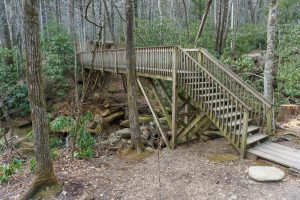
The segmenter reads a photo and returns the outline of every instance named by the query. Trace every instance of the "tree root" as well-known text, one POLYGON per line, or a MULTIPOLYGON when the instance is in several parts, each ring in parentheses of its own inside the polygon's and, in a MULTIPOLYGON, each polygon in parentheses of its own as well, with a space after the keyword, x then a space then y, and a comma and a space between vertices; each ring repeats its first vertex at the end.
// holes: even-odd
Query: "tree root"
POLYGON ((58 185, 58 180, 53 170, 53 169, 48 172, 42 173, 37 173, 29 189, 20 199, 21 200, 28 200, 32 198, 34 196, 41 190, 47 187, 52 186, 58 185))

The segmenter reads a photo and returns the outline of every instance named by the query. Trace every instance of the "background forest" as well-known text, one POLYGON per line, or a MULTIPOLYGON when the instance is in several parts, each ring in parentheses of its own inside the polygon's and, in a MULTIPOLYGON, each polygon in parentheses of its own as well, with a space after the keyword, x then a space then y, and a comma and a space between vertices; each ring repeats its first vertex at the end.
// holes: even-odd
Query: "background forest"
MULTIPOLYGON (((134 0, 136 47, 167 45, 179 45, 183 47, 198 47, 205 48, 226 63, 231 68, 258 89, 262 91, 264 59, 266 44, 268 1, 264 0, 231 0, 213 1, 210 10, 203 35, 195 41, 199 25, 206 6, 206 0, 134 0), (220 19, 222 25, 218 27, 220 19)), ((124 33, 124 3, 118 0, 98 1, 87 1, 83 0, 75 1, 41 1, 40 3, 40 20, 43 42, 43 55, 45 76, 47 83, 56 95, 63 97, 66 84, 65 73, 73 69, 75 50, 72 41, 76 40, 77 51, 88 48, 88 44, 98 39, 99 27, 94 25, 103 25, 102 37, 107 41, 114 41, 124 47, 125 38, 124 33), (74 25, 75 35, 71 34, 74 25)), ((1 99, 11 114, 25 115, 29 112, 26 84, 24 80, 24 37, 22 25, 22 2, 18 0, 1 0, 0 5, 1 10, 6 11, 1 13, 0 24, 1 38, 0 61, 0 78, 1 82, 0 89, 1 99), (14 88, 6 97, 6 92, 14 88), (7 62, 8 57, 11 61, 7 62)), ((278 65, 275 75, 276 104, 289 103, 299 103, 300 91, 300 59, 299 54, 300 38, 300 3, 296 0, 279 0, 279 16, 276 55, 278 65)))

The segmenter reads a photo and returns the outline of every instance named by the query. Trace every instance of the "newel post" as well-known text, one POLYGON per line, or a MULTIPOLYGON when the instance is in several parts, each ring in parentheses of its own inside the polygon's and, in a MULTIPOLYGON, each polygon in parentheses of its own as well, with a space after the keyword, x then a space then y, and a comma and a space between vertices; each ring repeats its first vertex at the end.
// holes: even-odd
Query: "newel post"
POLYGON ((273 122, 273 111, 272 106, 270 107, 266 107, 266 132, 268 135, 272 134, 273 122))
POLYGON ((203 66, 204 60, 204 55, 201 49, 200 50, 198 56, 198 62, 199 62, 201 66, 203 66))
POLYGON ((240 157, 242 160, 245 156, 245 154, 247 146, 248 129, 249 112, 248 110, 245 110, 243 115, 243 119, 242 134, 241 144, 240 153, 240 157))
POLYGON ((177 120, 178 114, 177 112, 178 96, 177 74, 178 66, 178 51, 177 47, 174 47, 172 53, 172 133, 171 144, 171 148, 174 149, 175 147, 177 136, 177 120))

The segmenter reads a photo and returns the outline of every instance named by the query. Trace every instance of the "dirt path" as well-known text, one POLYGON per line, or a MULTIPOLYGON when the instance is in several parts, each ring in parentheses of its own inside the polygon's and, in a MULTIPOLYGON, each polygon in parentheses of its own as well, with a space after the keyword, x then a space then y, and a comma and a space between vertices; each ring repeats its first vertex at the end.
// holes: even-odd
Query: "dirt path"
MULTIPOLYGON (((261 199, 284 200, 295 200, 299 199, 300 193, 300 178, 294 175, 287 174, 283 181, 276 183, 258 183, 248 178, 247 173, 247 168, 251 165, 255 164, 248 160, 239 160, 237 152, 227 143, 225 139, 218 139, 206 142, 202 141, 194 141, 193 143, 179 147, 174 151, 163 150, 160 155, 160 175, 161 187, 159 187, 157 153, 154 153, 149 157, 141 161, 128 161, 120 158, 114 153, 111 155, 107 154, 98 158, 87 160, 77 160, 71 161, 64 157, 57 161, 55 163, 57 173, 63 186, 63 192, 50 199, 78 199, 85 196, 89 199, 201 199, 212 199, 216 200, 231 199, 249 199, 257 200, 261 199)), ((32 176, 27 172, 14 179, 9 185, 0 186, 0 199, 17 199, 27 188, 32 176)))

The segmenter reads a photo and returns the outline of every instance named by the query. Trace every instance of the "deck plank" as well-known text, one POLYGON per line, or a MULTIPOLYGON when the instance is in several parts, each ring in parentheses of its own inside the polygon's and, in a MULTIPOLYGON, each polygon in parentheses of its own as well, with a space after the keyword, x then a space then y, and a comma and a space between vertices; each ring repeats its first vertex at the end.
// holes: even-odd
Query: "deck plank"
MULTIPOLYGON (((253 154, 257 156, 274 162, 282 165, 300 170, 300 160, 298 157, 294 157, 294 155, 288 153, 291 151, 282 151, 283 148, 286 150, 289 149, 289 150, 292 148, 286 147, 278 144, 274 145, 272 144, 270 145, 271 142, 267 142, 256 146, 255 147, 248 150, 248 152, 253 154), (284 147, 280 147, 278 146, 282 146, 284 147)), ((298 153, 300 154, 300 150, 298 153)))
POLYGON ((276 151, 276 152, 288 155, 294 157, 300 161, 300 151, 292 148, 290 148, 286 146, 271 142, 267 142, 260 145, 260 146, 265 148, 269 148, 268 149, 276 151))

